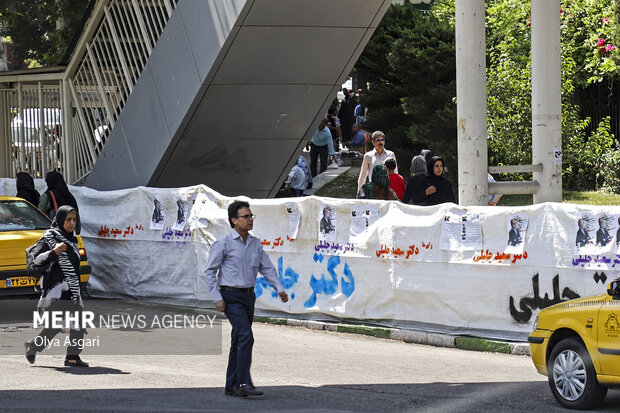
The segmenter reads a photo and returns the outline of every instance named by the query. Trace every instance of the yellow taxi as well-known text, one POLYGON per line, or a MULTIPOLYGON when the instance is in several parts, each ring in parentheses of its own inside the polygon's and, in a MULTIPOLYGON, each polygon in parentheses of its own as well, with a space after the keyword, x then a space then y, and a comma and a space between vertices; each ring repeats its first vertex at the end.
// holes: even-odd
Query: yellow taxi
MULTIPOLYGON (((5 196, 0 196, 0 297, 33 294, 37 292, 38 280, 27 275, 26 267, 26 255, 25 250, 36 242, 42 235, 45 230, 50 228, 51 220, 39 210, 21 198, 5 196)), ((90 277, 91 269, 88 262, 83 240, 78 236, 78 244, 80 255, 80 283, 83 292, 90 277)))
POLYGON ((620 387, 620 278, 609 283, 607 294, 577 299, 557 304, 543 310, 538 314, 533 331, 528 338, 532 360, 539 373, 547 376, 551 391, 556 399, 562 406, 573 409, 589 409, 601 403, 610 387, 620 387))

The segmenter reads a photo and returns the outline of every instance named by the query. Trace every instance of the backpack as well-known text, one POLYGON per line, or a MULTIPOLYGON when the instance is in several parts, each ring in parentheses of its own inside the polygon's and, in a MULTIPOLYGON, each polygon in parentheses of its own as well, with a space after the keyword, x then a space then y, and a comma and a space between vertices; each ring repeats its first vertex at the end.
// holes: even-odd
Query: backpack
POLYGON ((35 264, 35 260, 36 256, 34 254, 36 247, 40 245, 40 243, 45 242, 40 238, 36 243, 26 249, 27 268, 26 268, 28 275, 36 279, 42 278, 40 277, 49 270, 51 263, 40 265, 35 264))

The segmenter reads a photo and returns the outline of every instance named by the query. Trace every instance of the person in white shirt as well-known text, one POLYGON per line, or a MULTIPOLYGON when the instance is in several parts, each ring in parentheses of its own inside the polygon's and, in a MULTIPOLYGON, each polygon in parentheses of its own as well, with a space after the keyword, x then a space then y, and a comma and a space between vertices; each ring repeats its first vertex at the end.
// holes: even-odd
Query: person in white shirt
POLYGON ((303 196, 303 192, 307 187, 306 175, 304 171, 299 164, 298 160, 298 164, 294 165, 285 181, 285 188, 289 188, 294 190, 295 196, 299 197, 303 196))
MULTIPOLYGON (((379 131, 375 131, 372 135, 372 142, 374 149, 364 154, 363 162, 362 163, 358 180, 358 191, 366 183, 366 179, 369 178, 369 172, 373 169, 375 165, 382 165, 389 158, 396 160, 395 154, 391 151, 385 149, 385 136, 383 132, 379 131)), ((398 174, 398 168, 397 164, 394 173, 398 174)))

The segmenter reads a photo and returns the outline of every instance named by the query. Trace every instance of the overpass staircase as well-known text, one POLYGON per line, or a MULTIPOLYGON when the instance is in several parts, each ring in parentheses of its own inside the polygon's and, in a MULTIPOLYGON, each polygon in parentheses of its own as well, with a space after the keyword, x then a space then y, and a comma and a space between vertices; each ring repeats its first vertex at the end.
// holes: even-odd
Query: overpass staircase
POLYGON ((71 184, 81 183, 101 191, 141 186, 172 187, 205 184, 226 195, 273 197, 340 88, 391 2, 386 0, 97 0, 67 67, 0 73, 0 175, 10 177, 23 170, 41 178, 51 169, 60 170, 71 184))

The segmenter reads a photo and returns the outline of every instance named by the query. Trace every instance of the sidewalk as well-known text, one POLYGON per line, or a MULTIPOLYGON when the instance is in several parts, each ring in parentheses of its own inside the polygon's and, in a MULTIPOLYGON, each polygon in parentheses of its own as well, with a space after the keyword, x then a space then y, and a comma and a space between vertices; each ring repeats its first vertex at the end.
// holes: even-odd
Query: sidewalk
POLYGON ((313 188, 304 191, 304 195, 311 196, 309 195, 314 195, 315 192, 339 176, 347 171, 352 167, 349 166, 344 166, 336 168, 328 168, 327 170, 313 178, 313 188))
MULTIPOLYGON (((313 188, 304 191, 304 196, 314 195, 316 191, 317 191, 330 182, 342 174, 348 171, 353 166, 342 166, 335 168, 329 167, 322 173, 313 178, 313 188)), ((301 153, 306 159, 306 160, 310 165, 309 152, 305 151, 301 153)))
POLYGON ((456 348, 465 350, 490 352, 530 356, 529 344, 518 342, 508 342, 471 337, 456 336, 418 331, 360 325, 354 325, 306 320, 259 316, 255 316, 254 321, 258 322, 299 327, 315 330, 320 330, 354 334, 358 334, 413 343, 438 347, 456 348))

